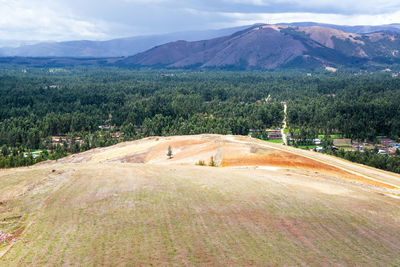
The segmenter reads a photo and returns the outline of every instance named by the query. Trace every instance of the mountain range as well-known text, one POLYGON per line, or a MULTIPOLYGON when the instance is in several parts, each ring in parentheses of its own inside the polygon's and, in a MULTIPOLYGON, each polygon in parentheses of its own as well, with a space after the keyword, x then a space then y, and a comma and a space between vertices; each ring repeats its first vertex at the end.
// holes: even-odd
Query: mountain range
POLYGON ((194 41, 214 38, 231 34, 240 30, 248 28, 249 26, 236 27, 214 30, 194 31, 180 32, 158 35, 147 35, 115 39, 104 41, 98 41, 82 40, 62 42, 43 42, 15 47, 0 47, 0 56, 7 57, 13 56, 26 57, 81 57, 85 58, 90 57, 96 58, 103 57, 113 57, 130 56, 147 50, 155 46, 178 40, 194 41))
POLYGON ((400 62, 400 33, 384 31, 364 34, 350 33, 327 27, 315 26, 302 27, 283 25, 257 25, 231 35, 208 40, 192 42, 178 41, 155 47, 145 52, 124 59, 118 64, 133 66, 154 66, 172 68, 223 68, 246 69, 270 69, 290 67, 319 67, 323 66, 337 67, 344 66, 348 67, 355 66, 383 66, 395 64, 400 62))
POLYGON ((374 68, 386 68, 400 64, 400 24, 377 26, 340 26, 305 22, 303 23, 275 25, 259 24, 247 27, 232 28, 212 31, 192 32, 159 36, 138 37, 112 40, 103 42, 80 41, 50 44, 38 44, 31 46, 23 46, 19 48, 26 57, 6 57, 0 58, 0 63, 39 66, 92 65, 110 65, 124 67, 147 67, 211 69, 258 69, 339 67, 374 68), (181 39, 177 41, 169 42, 167 41, 181 39), (145 51, 136 54, 135 51, 145 51), (41 58, 34 58, 38 54, 41 58), (158 45, 151 48, 154 44, 158 45))
MULTIPOLYGON (((152 47, 179 40, 194 41, 205 40, 229 35, 234 33, 257 25, 244 26, 214 30, 194 31, 180 32, 158 35, 148 35, 114 39, 105 41, 98 41, 82 40, 62 42, 46 42, 32 43, 33 41, 26 42, 20 41, 14 41, 11 46, 4 45, 4 47, 0 47, 0 56, 7 57, 11 56, 28 57, 84 57, 82 58, 92 57, 96 58, 103 57, 118 57, 134 55, 152 48, 152 47)), ((325 24, 310 22, 302 22, 298 23, 285 23, 280 25, 304 27, 318 26, 335 29, 350 33, 358 33, 363 34, 381 31, 396 32, 400 33, 400 24, 395 24, 376 26, 349 26, 325 24)), ((11 42, 2 41, 6 44, 11 42)))

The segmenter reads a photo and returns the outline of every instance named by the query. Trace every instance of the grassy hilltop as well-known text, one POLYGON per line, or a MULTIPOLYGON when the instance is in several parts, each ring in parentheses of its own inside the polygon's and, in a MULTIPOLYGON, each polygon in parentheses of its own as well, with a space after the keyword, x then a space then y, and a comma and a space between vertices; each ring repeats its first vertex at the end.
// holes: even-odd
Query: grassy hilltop
POLYGON ((0 231, 14 234, 14 241, 0 244, 0 266, 69 265, 191 265, 219 266, 224 265, 348 265, 371 266, 400 264, 400 225, 399 176, 316 153, 298 150, 249 138, 231 136, 202 135, 143 139, 74 155, 55 162, 47 162, 27 168, 0 171, 0 231), (199 160, 207 161, 212 155, 220 167, 195 166, 199 160), (173 153, 171 160, 166 154, 170 145, 173 153))

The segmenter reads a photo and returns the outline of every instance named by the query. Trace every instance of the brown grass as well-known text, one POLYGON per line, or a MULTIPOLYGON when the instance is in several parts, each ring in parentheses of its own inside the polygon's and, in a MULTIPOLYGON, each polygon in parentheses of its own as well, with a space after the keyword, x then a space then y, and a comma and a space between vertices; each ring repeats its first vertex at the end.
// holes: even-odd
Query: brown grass
POLYGON ((100 265, 104 266, 127 265, 205 265, 212 266, 233 265, 237 266, 270 264, 279 265, 383 265, 400 263, 398 255, 400 232, 396 220, 400 215, 400 205, 387 205, 383 196, 367 192, 354 185, 346 185, 316 177, 297 175, 287 176, 285 172, 178 166, 173 167, 135 164, 87 164, 76 167, 76 171, 68 174, 68 179, 58 190, 54 191, 44 200, 44 204, 30 215, 31 226, 9 252, 0 260, 0 264, 9 266, 26 265, 100 265), (335 195, 324 193, 315 186, 315 181, 339 193, 335 195))
POLYGON ((99 150, 76 156, 85 163, 49 163, 29 168, 0 171, 0 191, 2 198, 0 208, 0 222, 5 218, 13 218, 0 225, 0 231, 18 234, 16 243, 0 260, 0 266, 150 266, 184 266, 296 266, 379 266, 400 265, 400 200, 356 183, 346 182, 359 177, 337 167, 272 147, 264 147, 263 143, 246 138, 227 138, 219 136, 196 136, 148 139, 99 150), (284 168, 274 171, 268 170, 200 167, 190 163, 198 158, 197 149, 203 154, 220 155, 223 166, 275 166, 284 168), (152 152, 156 163, 128 163, 117 160, 126 156, 128 160, 134 154, 143 158, 152 152), (174 159, 168 160, 165 154, 169 145, 174 149, 174 159))

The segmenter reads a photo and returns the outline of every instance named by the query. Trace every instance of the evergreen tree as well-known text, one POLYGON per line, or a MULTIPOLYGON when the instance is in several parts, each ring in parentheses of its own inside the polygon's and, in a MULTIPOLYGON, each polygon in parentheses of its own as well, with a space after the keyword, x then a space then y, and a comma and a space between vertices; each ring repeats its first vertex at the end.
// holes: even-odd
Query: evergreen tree
POLYGON ((169 159, 171 159, 173 154, 172 151, 172 149, 170 145, 168 148, 167 155, 169 159))

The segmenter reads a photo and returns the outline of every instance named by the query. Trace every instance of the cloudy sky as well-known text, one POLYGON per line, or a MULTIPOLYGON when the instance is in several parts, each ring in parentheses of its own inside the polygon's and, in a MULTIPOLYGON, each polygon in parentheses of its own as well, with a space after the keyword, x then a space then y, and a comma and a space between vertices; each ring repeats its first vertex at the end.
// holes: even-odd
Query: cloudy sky
POLYGON ((99 40, 139 35, 165 33, 181 31, 212 29, 259 23, 272 23, 309 21, 348 25, 374 25, 396 23, 400 23, 400 0, 395 0, 0 0, 0 40, 51 40, 58 41, 84 39, 99 40))

